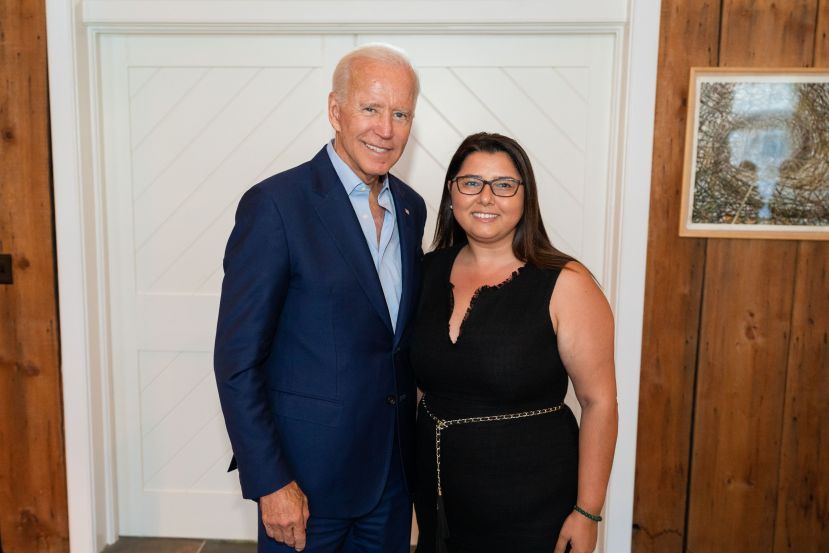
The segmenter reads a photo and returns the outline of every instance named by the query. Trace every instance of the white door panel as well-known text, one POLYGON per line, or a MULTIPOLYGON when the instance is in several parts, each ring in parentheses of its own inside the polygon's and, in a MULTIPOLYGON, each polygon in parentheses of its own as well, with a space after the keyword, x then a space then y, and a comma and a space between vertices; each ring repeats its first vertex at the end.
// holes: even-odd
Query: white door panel
POLYGON ((257 181, 310 159, 332 135, 325 109, 334 63, 354 44, 380 40, 406 47, 420 71, 422 90, 410 144, 394 172, 422 194, 429 208, 424 247, 431 242, 446 165, 463 136, 481 130, 501 132, 516 137, 528 151, 534 165, 545 222, 555 244, 583 260, 600 279, 605 279, 609 229, 606 213, 613 198, 611 156, 614 109, 614 35, 477 34, 321 35, 107 35, 100 44, 100 91, 104 189, 107 211, 119 508, 121 534, 244 539, 255 538, 255 503, 241 500, 236 473, 225 473, 230 453, 212 373, 212 351, 222 274, 221 259, 240 195, 257 181))

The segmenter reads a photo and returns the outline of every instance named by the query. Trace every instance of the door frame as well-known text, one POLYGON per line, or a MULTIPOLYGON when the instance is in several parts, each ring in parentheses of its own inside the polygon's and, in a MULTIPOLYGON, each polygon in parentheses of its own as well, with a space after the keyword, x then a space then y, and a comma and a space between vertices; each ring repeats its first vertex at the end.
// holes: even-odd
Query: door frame
POLYGON ((443 1, 438 9, 423 9, 432 0, 396 0, 394 9, 377 10, 374 1, 313 1, 319 10, 308 10, 309 2, 253 0, 46 0, 62 368, 71 551, 77 552, 98 551, 118 538, 110 364, 106 252, 100 167, 97 39, 105 33, 274 33, 510 33, 607 33, 616 36, 616 90, 620 92, 615 120, 616 196, 609 199, 613 244, 608 265, 615 268, 614 289, 608 290, 616 317, 616 354, 619 407, 619 439, 607 498, 604 551, 616 553, 630 550, 648 221, 660 6, 660 0, 592 0, 587 7, 579 0, 551 2, 521 0, 524 9, 516 9, 515 2, 476 0, 473 21, 466 0, 443 1))

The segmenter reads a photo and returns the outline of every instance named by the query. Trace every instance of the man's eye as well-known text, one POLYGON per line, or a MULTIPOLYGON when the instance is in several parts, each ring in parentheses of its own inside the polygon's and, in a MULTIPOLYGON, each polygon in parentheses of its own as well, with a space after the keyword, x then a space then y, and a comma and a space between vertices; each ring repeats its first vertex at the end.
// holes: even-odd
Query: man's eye
POLYGON ((408 118, 408 114, 404 112, 395 112, 395 114, 394 114, 397 119, 403 120, 407 120, 408 118))
POLYGON ((375 107, 369 106, 364 108, 364 111, 368 112, 373 113, 377 111, 375 107))

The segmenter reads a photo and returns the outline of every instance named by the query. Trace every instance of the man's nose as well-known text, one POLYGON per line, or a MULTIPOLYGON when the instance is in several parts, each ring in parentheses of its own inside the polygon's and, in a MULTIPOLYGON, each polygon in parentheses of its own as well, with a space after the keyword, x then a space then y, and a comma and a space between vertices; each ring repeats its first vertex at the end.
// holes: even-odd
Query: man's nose
POLYGON ((382 115, 375 128, 377 135, 383 138, 391 138, 393 134, 392 117, 390 113, 382 115))

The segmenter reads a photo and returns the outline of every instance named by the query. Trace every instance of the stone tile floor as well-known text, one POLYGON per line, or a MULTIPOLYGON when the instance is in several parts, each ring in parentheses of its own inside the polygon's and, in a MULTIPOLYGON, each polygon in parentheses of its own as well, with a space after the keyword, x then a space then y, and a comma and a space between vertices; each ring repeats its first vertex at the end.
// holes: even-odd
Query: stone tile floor
POLYGON ((103 553, 256 553, 256 544, 252 542, 239 542, 208 540, 160 538, 149 538, 121 537, 116 543, 106 548, 103 553))
MULTIPOLYGON (((154 538, 121 537, 116 543, 106 548, 103 553, 256 553, 256 544, 252 542, 240 542, 209 540, 154 538)), ((411 551, 414 552, 414 546, 411 551)))
POLYGON ((176 538, 134 538, 122 537, 115 543, 104 549, 104 553, 256 553, 256 544, 252 542, 245 542, 210 540, 192 540, 176 538))

